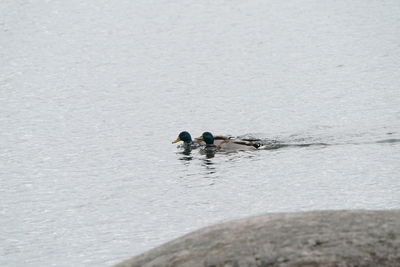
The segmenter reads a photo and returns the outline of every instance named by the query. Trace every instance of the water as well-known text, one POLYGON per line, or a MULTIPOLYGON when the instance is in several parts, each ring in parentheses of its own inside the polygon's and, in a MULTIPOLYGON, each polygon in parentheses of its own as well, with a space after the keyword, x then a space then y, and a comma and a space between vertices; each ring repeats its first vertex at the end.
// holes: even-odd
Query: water
POLYGON ((3 1, 0 5, 0 127, 0 266, 108 266, 201 227, 231 219, 270 212, 328 209, 383 209, 400 208, 400 107, 400 37, 399 1, 261 1, 118 1, 3 1), (208 160, 196 151, 186 159, 171 142, 182 129, 198 135, 206 130, 214 133, 253 136, 263 139, 267 146, 259 151, 222 154, 208 160))

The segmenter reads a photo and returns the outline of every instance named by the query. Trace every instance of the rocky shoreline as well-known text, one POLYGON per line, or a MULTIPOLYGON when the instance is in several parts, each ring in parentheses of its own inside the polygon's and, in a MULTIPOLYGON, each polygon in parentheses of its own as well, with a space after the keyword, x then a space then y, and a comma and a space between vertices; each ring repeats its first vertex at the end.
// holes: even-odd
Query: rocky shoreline
POLYGON ((355 210, 351 211, 322 211, 270 214, 236 220, 204 228, 191 233, 116 265, 120 267, 181 266, 233 267, 252 266, 400 266, 400 210, 376 211, 355 210))

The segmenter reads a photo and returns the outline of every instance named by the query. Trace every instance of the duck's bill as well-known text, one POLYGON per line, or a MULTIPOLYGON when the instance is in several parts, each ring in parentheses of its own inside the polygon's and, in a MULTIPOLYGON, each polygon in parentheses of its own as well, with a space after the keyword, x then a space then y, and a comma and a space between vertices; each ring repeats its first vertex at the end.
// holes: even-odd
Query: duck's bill
POLYGON ((172 142, 172 144, 176 143, 182 140, 178 137, 175 141, 172 142))
POLYGON ((197 140, 203 141, 201 140, 203 140, 203 136, 199 136, 199 137, 194 138, 197 140))

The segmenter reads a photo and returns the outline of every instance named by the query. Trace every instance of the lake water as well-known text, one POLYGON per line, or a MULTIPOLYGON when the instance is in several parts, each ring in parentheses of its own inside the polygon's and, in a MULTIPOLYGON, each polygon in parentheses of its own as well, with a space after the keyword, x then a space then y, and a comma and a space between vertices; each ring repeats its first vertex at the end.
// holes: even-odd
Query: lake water
POLYGON ((264 213, 328 209, 400 209, 400 0, 280 1, 127 1, 37 1, 5 0, 0 6, 0 266, 109 266, 198 228, 232 219, 264 213), (207 130, 216 134, 249 135, 264 139, 267 148, 258 151, 223 154, 207 159, 195 150, 189 158, 179 153, 180 149, 171 143, 183 129, 196 136, 207 130))

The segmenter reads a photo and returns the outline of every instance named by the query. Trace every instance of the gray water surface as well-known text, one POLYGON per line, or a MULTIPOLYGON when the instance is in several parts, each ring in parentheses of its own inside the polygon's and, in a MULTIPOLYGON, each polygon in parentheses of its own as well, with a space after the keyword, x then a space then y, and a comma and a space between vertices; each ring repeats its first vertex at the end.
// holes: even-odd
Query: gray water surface
POLYGON ((400 208, 400 2, 396 0, 318 1, 145 1, 28 1, 17 0, 0 2, 0 266, 108 266, 201 227, 241 217, 272 212, 330 209, 383 209, 400 208), (217 154, 213 159, 207 159, 195 151, 187 158, 172 142, 181 130, 187 130, 196 136, 207 130, 217 134, 254 136, 263 140, 267 146, 259 151, 217 154))

